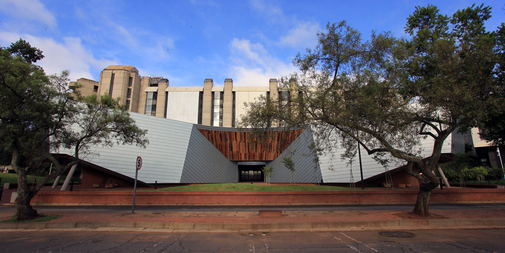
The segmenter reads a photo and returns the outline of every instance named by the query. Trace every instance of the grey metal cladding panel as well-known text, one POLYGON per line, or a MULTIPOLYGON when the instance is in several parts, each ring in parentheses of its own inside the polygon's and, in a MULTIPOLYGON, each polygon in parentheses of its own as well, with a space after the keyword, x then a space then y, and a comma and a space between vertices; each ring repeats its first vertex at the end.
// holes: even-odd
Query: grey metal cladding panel
POLYGON ((180 183, 232 183, 237 182, 237 164, 229 160, 210 142, 198 131, 196 127, 192 127, 191 139, 190 139, 183 171, 180 183))
POLYGON ((192 124, 168 119, 135 113, 130 113, 131 117, 135 120, 137 125, 142 129, 148 129, 147 137, 150 142, 145 149, 132 145, 115 145, 112 147, 105 147, 99 146, 93 147, 92 152, 100 156, 88 156, 83 159, 107 168, 124 175, 135 178, 135 161, 137 156, 141 156, 143 160, 143 165, 138 174, 138 179, 147 183, 153 183, 156 181, 159 183, 179 183, 181 176, 187 149, 191 133, 192 124))
POLYGON ((313 141, 312 133, 308 127, 280 156, 273 161, 268 163, 267 166, 273 165, 274 167, 271 180, 272 183, 289 183, 291 178, 291 172, 286 168, 282 162, 282 158, 288 156, 290 152, 296 150, 292 158, 292 159, 295 164, 295 171, 294 175, 296 183, 313 183, 315 180, 319 182, 321 179, 321 174, 319 165, 313 161, 314 157, 309 146, 313 141), (316 179, 314 173, 314 167, 316 167, 316 179))
MULTIPOLYGON (((324 182, 333 182, 338 183, 351 182, 351 168, 353 173, 354 182, 360 181, 359 160, 357 154, 351 167, 347 162, 346 160, 342 161, 340 157, 344 151, 337 142, 333 151, 333 156, 328 152, 320 156, 320 164, 324 182)), ((383 173, 387 170, 396 168, 405 164, 403 161, 398 161, 390 163, 387 169, 383 166, 373 159, 373 155, 368 155, 366 151, 362 147, 361 151, 363 172, 364 179, 383 173)), ((433 146, 433 140, 429 138, 427 139, 422 139, 420 147, 422 150, 422 155, 425 157, 431 155, 431 151, 433 146)), ((443 152, 451 151, 450 150, 451 137, 449 137, 446 142, 444 142, 443 152)))

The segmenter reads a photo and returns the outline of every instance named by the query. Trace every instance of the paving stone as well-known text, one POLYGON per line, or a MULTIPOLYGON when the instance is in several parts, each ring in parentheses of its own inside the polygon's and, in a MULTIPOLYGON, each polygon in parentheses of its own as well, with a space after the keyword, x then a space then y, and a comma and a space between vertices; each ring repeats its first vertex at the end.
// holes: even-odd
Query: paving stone
POLYGON ((68 229, 75 228, 75 222, 47 222, 46 227, 48 229, 68 229))
POLYGON ((112 227, 129 228, 133 228, 135 227, 135 223, 133 222, 127 222, 117 221, 113 221, 111 222, 106 222, 106 227, 112 227))
POLYGON ((135 227, 138 228, 148 228, 159 229, 163 229, 165 225, 165 223, 161 222, 135 222, 135 227))
POLYGON ((16 228, 19 229, 42 229, 46 228, 46 222, 18 222, 16 228))

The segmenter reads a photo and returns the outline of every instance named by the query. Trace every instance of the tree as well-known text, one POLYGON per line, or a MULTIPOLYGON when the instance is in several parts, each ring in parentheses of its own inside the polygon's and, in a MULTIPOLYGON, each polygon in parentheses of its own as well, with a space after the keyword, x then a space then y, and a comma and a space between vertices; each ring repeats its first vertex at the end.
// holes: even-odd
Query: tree
POLYGON ((266 166, 262 168, 262 170, 266 178, 266 182, 268 186, 270 183, 271 176, 274 168, 272 164, 271 166, 266 166))
POLYGON ((296 151, 297 150, 295 150, 288 153, 290 154, 282 158, 281 163, 283 163, 286 168, 291 171, 291 177, 290 184, 291 184, 295 183, 295 179, 294 175, 295 171, 295 164, 293 160, 292 159, 293 156, 296 151))
POLYGON ((87 98, 83 104, 73 99, 76 97, 82 99, 78 94, 72 96, 72 91, 68 89, 68 72, 64 72, 59 76, 46 76, 42 68, 33 63, 43 58, 42 51, 32 47, 25 41, 20 39, 8 48, 0 48, 0 136, 1 142, 0 147, 11 159, 10 165, 18 175, 18 196, 15 201, 16 215, 17 220, 24 220, 36 218, 38 213, 30 204, 31 200, 46 182, 63 174, 71 167, 79 162, 78 157, 90 145, 104 144, 109 145, 114 141, 125 144, 137 144, 144 147, 147 143, 145 136, 146 131, 139 129, 124 109, 118 106, 118 101, 108 97, 96 98, 87 98), (34 186, 28 184, 26 177, 42 163, 47 161, 54 163, 52 175, 47 175, 34 186), (60 147, 74 147, 74 159, 66 164, 62 164, 55 158, 51 152, 60 147))
MULTIPOLYGON (((287 88, 295 81, 300 95, 291 99, 291 108, 277 106, 275 110, 270 106, 265 117, 255 115, 255 119, 272 120, 276 119, 292 126, 312 124, 317 146, 326 149, 341 145, 345 150, 345 156, 349 157, 359 145, 383 165, 395 159, 407 161, 407 171, 419 181, 420 189, 413 213, 422 216, 429 216, 430 192, 440 184, 434 172, 441 154, 444 141, 456 130, 465 131, 471 127, 477 126, 491 108, 499 102, 502 86, 497 85, 496 69, 499 64, 496 49, 496 33, 485 31, 484 23, 490 16, 490 7, 475 6, 456 12, 451 18, 440 14, 436 6, 418 7, 408 19, 405 31, 411 35, 411 39, 396 39, 388 32, 379 33, 373 32, 369 41, 363 41, 359 32, 349 27, 345 21, 326 25, 327 33, 318 33, 319 43, 315 49, 308 49, 304 55, 298 54, 293 62, 301 71, 281 80, 287 88), (434 144, 431 155, 422 158, 419 145, 422 138, 431 138, 434 144), (294 108, 303 113, 291 114, 286 111, 294 108)), ((258 108, 267 108, 268 99, 262 98, 252 106, 257 114, 261 112, 258 108)), ((245 117, 241 124, 254 127, 261 126, 262 122, 254 122, 245 117)))

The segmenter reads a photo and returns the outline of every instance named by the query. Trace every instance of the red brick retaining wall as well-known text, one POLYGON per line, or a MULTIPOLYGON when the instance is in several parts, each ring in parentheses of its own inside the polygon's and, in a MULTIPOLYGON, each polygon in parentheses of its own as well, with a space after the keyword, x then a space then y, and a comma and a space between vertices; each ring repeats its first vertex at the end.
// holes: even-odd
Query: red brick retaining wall
MULTIPOLYGON (((138 191, 136 195, 136 205, 301 205, 351 205, 374 204, 414 204, 418 195, 418 190, 358 190, 356 191, 308 191, 274 192, 150 192, 138 191)), ((132 205, 133 192, 95 191, 78 191, 68 192, 50 191, 46 192, 39 192, 30 202, 35 205, 63 205, 67 204, 78 205, 132 205)), ((438 189, 434 190, 431 196, 431 203, 505 203, 505 189, 438 189)))

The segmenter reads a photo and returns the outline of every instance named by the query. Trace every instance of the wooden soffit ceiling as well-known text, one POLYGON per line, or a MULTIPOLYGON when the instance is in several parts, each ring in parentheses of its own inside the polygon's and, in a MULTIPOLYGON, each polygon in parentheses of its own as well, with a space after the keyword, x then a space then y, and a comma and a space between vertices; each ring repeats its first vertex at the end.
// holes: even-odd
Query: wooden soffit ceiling
POLYGON ((220 131, 216 130, 198 129, 225 157, 231 161, 271 161, 275 159, 304 131, 304 129, 300 129, 285 131, 274 131, 265 133, 265 138, 260 139, 251 137, 251 133, 249 132, 220 131))

